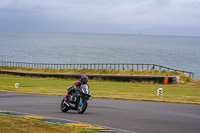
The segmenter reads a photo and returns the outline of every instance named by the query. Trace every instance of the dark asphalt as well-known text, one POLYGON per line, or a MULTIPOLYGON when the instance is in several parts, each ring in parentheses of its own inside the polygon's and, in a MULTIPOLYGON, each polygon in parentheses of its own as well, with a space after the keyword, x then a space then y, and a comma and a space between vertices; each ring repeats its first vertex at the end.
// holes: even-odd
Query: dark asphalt
POLYGON ((60 103, 63 97, 64 96, 38 95, 17 93, 0 92, 0 110, 3 110, 20 112, 46 116, 77 121, 95 124, 103 126, 136 132, 141 133, 200 133, 200 105, 184 104, 169 103, 153 102, 133 101, 125 100, 118 100, 98 99, 94 98, 89 102, 89 106, 84 114, 79 114, 75 111, 71 111, 64 113, 60 111, 60 103))

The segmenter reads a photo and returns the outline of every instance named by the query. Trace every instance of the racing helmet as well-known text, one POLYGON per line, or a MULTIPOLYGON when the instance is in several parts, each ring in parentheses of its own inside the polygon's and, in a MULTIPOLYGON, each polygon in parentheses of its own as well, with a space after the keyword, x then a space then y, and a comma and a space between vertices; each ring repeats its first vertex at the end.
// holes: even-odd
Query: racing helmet
POLYGON ((84 75, 82 75, 80 81, 84 83, 82 84, 87 84, 88 80, 88 76, 84 75))

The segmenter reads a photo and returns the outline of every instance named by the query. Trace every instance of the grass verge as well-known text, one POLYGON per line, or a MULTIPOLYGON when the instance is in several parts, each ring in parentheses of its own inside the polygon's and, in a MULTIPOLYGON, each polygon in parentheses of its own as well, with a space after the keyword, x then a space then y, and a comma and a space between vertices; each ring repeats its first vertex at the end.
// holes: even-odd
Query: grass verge
POLYGON ((22 118, 14 116, 4 115, 0 114, 0 132, 3 133, 39 133, 60 133, 84 133, 91 132, 93 131, 89 131, 82 129, 78 128, 74 128, 66 126, 54 124, 46 123, 41 121, 29 119, 22 118))
MULTIPOLYGON (((124 99, 134 100, 151 101, 172 102, 181 103, 185 103, 200 104, 200 81, 190 82, 190 83, 166 85, 162 84, 144 83, 122 82, 107 81, 95 80, 91 80, 89 81, 92 97, 101 98, 124 99), (163 88, 163 96, 157 96, 156 93, 158 88, 163 88)), ((66 79, 46 78, 24 77, 0 74, 0 91, 14 92, 27 93, 39 94, 60 95, 64 95, 68 92, 66 88, 73 85, 76 80, 74 79, 66 79), (20 87, 15 89, 14 85, 15 83, 19 83, 20 87)))

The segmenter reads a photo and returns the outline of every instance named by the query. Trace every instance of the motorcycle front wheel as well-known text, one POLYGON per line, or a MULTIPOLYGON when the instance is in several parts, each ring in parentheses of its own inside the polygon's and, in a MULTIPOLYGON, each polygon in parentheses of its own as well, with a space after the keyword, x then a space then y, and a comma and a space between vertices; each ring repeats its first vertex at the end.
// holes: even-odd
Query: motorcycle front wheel
POLYGON ((67 105, 66 98, 63 98, 63 99, 60 106, 62 112, 66 112, 70 109, 69 108, 67 105))
POLYGON ((80 98, 79 101, 78 106, 77 104, 77 109, 78 113, 82 114, 83 113, 84 113, 87 108, 88 103, 87 102, 85 99, 80 98))

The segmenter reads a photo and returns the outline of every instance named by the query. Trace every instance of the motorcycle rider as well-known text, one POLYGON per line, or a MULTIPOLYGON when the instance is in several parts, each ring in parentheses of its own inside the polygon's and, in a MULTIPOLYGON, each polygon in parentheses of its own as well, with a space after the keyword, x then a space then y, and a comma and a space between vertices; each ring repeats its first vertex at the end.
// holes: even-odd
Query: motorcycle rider
MULTIPOLYGON (((66 99, 67 98, 74 92, 75 92, 76 89, 80 89, 78 88, 83 84, 87 84, 88 86, 90 85, 86 83, 88 83, 88 76, 84 75, 82 75, 80 79, 81 80, 76 81, 72 87, 69 87, 67 88, 68 92, 66 95, 66 99)), ((71 99, 73 99, 72 97, 71 99)))

